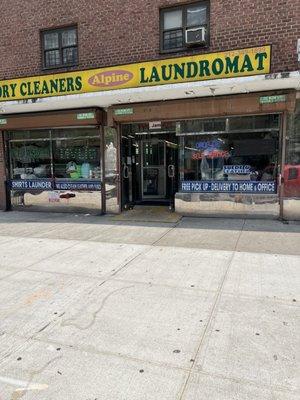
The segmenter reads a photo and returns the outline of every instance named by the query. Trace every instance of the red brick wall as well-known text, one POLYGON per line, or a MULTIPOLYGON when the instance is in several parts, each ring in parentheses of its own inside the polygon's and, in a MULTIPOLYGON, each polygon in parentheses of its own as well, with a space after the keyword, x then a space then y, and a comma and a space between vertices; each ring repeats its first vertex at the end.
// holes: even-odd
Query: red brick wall
POLYGON ((4 210, 6 206, 6 195, 4 182, 5 180, 5 163, 4 158, 3 139, 0 131, 0 210, 4 210))
MULTIPOLYGON (((187 2, 180 0, 18 0, 1 2, 0 49, 0 79, 37 74, 41 73, 41 58, 39 30, 70 24, 77 23, 79 34, 79 64, 78 69, 89 68, 167 57, 159 54, 159 7, 187 2)), ((296 53, 296 42, 300 35, 300 0, 211 0, 211 43, 208 49, 197 49, 196 52, 208 52, 268 44, 273 44, 272 72, 297 70, 299 66, 296 53)))

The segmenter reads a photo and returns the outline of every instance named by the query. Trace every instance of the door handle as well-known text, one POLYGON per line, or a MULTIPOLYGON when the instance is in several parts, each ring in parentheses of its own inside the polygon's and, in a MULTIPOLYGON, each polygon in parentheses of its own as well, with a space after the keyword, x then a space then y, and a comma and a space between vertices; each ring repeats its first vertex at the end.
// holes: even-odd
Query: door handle
POLYGON ((123 178, 127 179, 129 176, 129 170, 128 166, 124 166, 123 169, 123 178))
POLYGON ((175 166, 173 165, 169 165, 168 168, 168 177, 170 178, 174 178, 175 176, 175 166))

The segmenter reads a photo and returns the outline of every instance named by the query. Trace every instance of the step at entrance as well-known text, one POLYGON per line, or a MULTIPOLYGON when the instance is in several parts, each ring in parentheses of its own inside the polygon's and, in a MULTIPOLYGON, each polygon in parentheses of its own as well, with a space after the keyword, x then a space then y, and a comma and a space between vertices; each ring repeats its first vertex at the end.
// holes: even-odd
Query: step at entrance
POLYGON ((139 206, 135 206, 131 209, 123 212, 119 215, 113 217, 113 220, 120 221, 152 222, 171 223, 175 223, 179 221, 182 217, 181 215, 174 212, 171 212, 167 206, 146 206, 143 205, 139 206))

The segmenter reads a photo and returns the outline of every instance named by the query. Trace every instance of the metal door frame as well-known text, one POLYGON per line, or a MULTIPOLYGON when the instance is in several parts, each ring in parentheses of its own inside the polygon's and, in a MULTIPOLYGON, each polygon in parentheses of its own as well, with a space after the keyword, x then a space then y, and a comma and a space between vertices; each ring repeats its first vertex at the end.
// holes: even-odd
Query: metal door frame
MULTIPOLYGON (((133 201, 133 183, 132 168, 132 164, 128 165, 127 160, 129 156, 126 153, 126 158, 124 155, 124 149, 122 135, 122 131, 120 127, 120 132, 119 139, 120 137, 119 156, 119 169, 120 167, 119 176, 120 176, 119 183, 119 190, 120 196, 119 209, 121 213, 125 208, 126 210, 126 204, 128 204, 132 203, 133 201), (128 188, 128 202, 126 203, 124 200, 124 186, 125 180, 127 180, 128 188), (125 165, 127 169, 128 173, 128 177, 124 177, 124 165, 122 164, 122 160, 123 156, 126 160, 125 165)), ((132 153, 130 157, 132 161, 132 153)))

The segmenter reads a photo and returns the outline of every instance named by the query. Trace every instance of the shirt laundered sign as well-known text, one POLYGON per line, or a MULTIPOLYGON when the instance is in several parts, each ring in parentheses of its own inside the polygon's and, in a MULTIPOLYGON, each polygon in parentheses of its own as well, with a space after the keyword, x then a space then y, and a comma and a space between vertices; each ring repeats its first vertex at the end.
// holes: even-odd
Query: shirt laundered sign
POLYGON ((19 179, 9 180, 9 186, 11 190, 20 191, 43 191, 62 190, 91 191, 102 191, 102 184, 100 181, 92 180, 80 180, 76 181, 55 179, 24 179, 26 180, 19 179))

